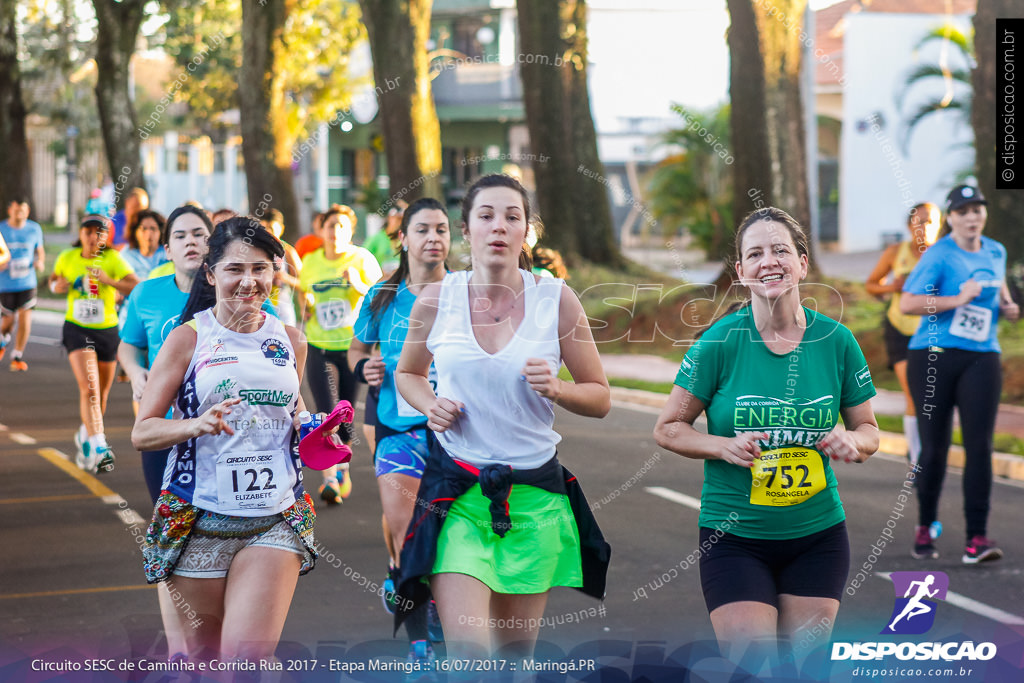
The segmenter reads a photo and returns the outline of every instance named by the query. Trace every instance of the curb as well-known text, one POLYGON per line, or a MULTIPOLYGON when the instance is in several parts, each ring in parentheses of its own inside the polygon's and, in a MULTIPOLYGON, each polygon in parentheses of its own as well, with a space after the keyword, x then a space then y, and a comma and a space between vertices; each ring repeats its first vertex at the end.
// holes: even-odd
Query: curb
MULTIPOLYGON (((661 409, 667 401, 667 395, 643 390, 613 387, 611 389, 611 400, 636 405, 661 409)), ((993 452, 993 476, 1016 481, 1024 481, 1024 457, 1012 454, 993 452)), ((901 434, 881 431, 880 436, 879 450, 900 456, 908 451, 905 437, 901 434)), ((963 468, 965 461, 965 450, 960 446, 952 445, 949 450, 947 466, 959 468, 963 468)))

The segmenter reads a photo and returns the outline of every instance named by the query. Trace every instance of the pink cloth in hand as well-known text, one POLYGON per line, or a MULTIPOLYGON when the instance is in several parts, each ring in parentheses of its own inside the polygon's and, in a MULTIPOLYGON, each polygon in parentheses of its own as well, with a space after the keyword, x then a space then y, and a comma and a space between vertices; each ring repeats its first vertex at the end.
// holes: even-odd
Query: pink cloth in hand
POLYGON ((299 442, 299 454, 304 464, 312 469, 323 470, 338 464, 348 462, 353 454, 349 445, 339 445, 335 443, 330 432, 342 423, 352 423, 354 416, 354 410, 348 401, 343 400, 339 402, 322 423, 310 432, 299 442))

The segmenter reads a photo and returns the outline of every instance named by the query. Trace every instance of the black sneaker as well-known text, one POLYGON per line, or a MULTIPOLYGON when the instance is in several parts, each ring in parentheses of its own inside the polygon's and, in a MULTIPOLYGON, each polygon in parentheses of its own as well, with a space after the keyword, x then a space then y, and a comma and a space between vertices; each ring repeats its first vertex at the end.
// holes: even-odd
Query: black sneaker
POLYGON ((978 563, 999 560, 1003 555, 1003 551, 997 547, 995 541, 983 536, 974 536, 966 546, 962 558, 962 562, 969 565, 978 563))
POLYGON ((914 548, 911 554, 914 559, 934 559, 938 558, 939 554, 933 543, 933 540, 930 531, 930 525, 916 527, 916 531, 914 548))
POLYGON ((444 633, 435 600, 431 599, 427 605, 427 615, 428 639, 433 643, 444 643, 444 633))

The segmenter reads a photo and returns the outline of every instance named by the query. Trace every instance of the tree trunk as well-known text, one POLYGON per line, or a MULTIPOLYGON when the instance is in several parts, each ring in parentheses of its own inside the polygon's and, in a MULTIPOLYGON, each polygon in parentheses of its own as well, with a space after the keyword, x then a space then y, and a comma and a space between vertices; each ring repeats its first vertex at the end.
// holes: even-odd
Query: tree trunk
POLYGON ((16 29, 16 0, 0 0, 0 142, 4 150, 4 163, 0 165, 0 199, 5 207, 11 198, 20 197, 32 201, 30 161, 25 128, 26 109, 23 102, 18 61, 18 41, 16 29))
POLYGON ((258 2, 242 2, 242 61, 239 78, 240 126, 250 214, 261 218, 270 207, 281 211, 290 237, 298 234, 298 213, 293 183, 292 162, 292 139, 287 127, 281 71, 277 66, 286 48, 282 39, 283 28, 295 0, 262 0, 258 2))
POLYGON ((441 197, 441 178, 442 162, 440 128, 431 88, 427 44, 429 36, 433 0, 359 0, 370 43, 381 127, 390 182, 389 193, 392 200, 402 199, 409 201, 424 196, 441 197))
MULTIPOLYGON (((980 188, 987 198, 988 219, 985 234, 1006 246, 1009 265, 1024 263, 1024 231, 1020 226, 1020 218, 1024 213, 1024 191, 996 190, 997 138, 997 95, 996 91, 997 51, 1002 47, 996 35, 996 18, 1019 17, 1021 13, 1019 0, 979 0, 973 22, 975 37, 976 66, 971 75, 973 91, 972 120, 975 138, 976 160, 976 172, 980 188)), ((1018 49, 1021 36, 1017 36, 1018 49)))
POLYGON ((140 140, 129 81, 129 67, 144 14, 143 10, 146 0, 93 0, 97 21, 96 53, 97 79, 95 90, 106 156, 117 190, 115 199, 118 208, 122 208, 129 190, 134 187, 146 188, 141 161, 140 140))
MULTIPOLYGON (((799 37, 807 0, 781 0, 766 6, 752 0, 727 0, 731 23, 728 39, 731 59, 730 80, 732 144, 737 151, 734 167, 735 178, 733 210, 737 223, 753 210, 770 205, 783 209, 797 220, 810 235, 810 200, 807 173, 803 107, 801 103, 800 78, 802 47, 799 37)), ((733 262, 732 249, 722 256, 733 262)), ((811 269, 816 265, 812 256, 811 269)))
POLYGON ((587 86, 586 0, 517 0, 520 52, 535 58, 521 60, 523 95, 532 154, 543 160, 534 163, 539 213, 545 224, 546 242, 563 253, 570 262, 576 254, 590 261, 615 267, 621 265, 621 255, 615 241, 604 169, 597 152, 597 140, 587 86))
MULTIPOLYGON (((730 54, 730 131, 735 160, 734 165, 733 217, 737 224, 754 209, 775 204, 775 196, 772 180, 772 165, 769 149, 767 123, 764 115, 765 97, 765 67, 761 44, 761 37, 751 0, 727 0, 731 23, 727 37, 730 54)), ((733 239, 725 240, 721 257, 731 278, 734 261, 733 239)), ((729 235, 735 231, 736 225, 730 227, 729 235)))

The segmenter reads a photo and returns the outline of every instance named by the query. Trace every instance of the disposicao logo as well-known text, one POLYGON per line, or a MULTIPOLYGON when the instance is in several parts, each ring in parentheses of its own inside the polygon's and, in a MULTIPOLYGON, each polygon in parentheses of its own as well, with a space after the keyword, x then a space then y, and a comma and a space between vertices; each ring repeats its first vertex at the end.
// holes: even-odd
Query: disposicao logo
MULTIPOLYGON (((918 635, 926 633, 934 624, 938 602, 946 599, 949 583, 948 577, 944 572, 933 571, 929 572, 894 572, 890 574, 895 594, 894 607, 885 627, 880 633, 884 635, 918 635)), ((832 642, 831 660, 879 660, 888 656, 895 656, 898 660, 935 661, 983 661, 992 659, 998 653, 995 644, 988 642, 975 643, 971 641, 960 642, 832 642)))
POLYGON ((898 634, 909 635, 926 633, 934 623, 937 605, 937 600, 945 600, 949 584, 948 576, 942 572, 908 572, 892 572, 890 576, 895 593, 895 604, 887 626, 882 630, 880 634, 898 634))

